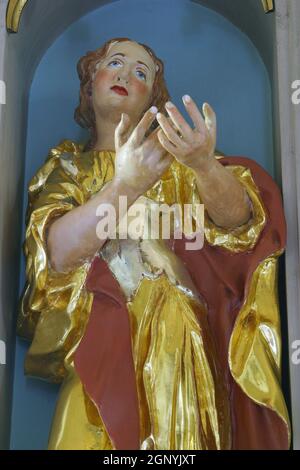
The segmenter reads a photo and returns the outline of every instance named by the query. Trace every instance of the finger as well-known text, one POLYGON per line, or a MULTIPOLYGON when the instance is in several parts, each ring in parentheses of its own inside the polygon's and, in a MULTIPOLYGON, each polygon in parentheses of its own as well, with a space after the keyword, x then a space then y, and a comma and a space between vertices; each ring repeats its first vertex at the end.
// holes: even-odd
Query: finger
MULTIPOLYGON (((149 139, 153 139, 157 141, 157 134, 161 128, 159 124, 154 130, 153 132, 148 135, 147 140, 149 139)), ((166 118, 170 124, 173 128, 176 133, 181 137, 180 133, 175 127, 170 118, 166 117, 166 118)))
POLYGON ((125 143, 126 139, 126 135, 129 129, 131 121, 128 115, 124 113, 122 113, 120 122, 119 123, 115 130, 115 144, 116 150, 118 149, 125 143))
POLYGON ((177 149, 174 145, 174 144, 170 142, 164 133, 164 132, 161 128, 157 135, 160 143, 165 150, 172 155, 175 156, 175 151, 176 153, 177 149))
POLYGON ((161 157, 158 155, 164 155, 168 152, 162 147, 158 138, 158 132, 161 130, 159 126, 151 135, 151 136, 146 139, 143 143, 142 145, 146 153, 152 154, 151 155, 151 159, 153 155, 157 155, 157 159, 154 156, 155 161, 161 157))
POLYGON ((216 121, 216 115, 214 111, 211 106, 207 103, 203 103, 203 112, 205 119, 205 123, 208 130, 210 134, 214 141, 215 143, 216 141, 217 124, 216 121))
POLYGON ((142 145, 145 150, 146 151, 150 153, 158 146, 163 150, 164 150, 161 146, 159 141, 157 135, 160 129, 160 126, 158 126, 144 141, 142 145))
POLYGON ((157 126, 154 130, 155 131, 153 131, 148 135, 147 140, 152 140, 156 138, 157 136, 158 131, 159 133, 160 127, 161 126, 157 126))
POLYGON ((189 95, 183 95, 182 100, 188 113, 192 120, 196 129, 201 133, 205 133, 205 122, 201 113, 196 104, 193 100, 189 95))
POLYGON ((146 111, 139 123, 138 123, 130 137, 134 145, 137 146, 141 145, 141 144, 145 137, 145 135, 148 129, 149 129, 155 118, 158 110, 155 106, 153 106, 147 111, 146 111))
POLYGON ((169 123, 176 133, 180 138, 180 139, 184 139, 183 138, 180 132, 174 124, 170 117, 168 117, 166 118, 169 123))
POLYGON ((169 141, 173 143, 176 147, 180 148, 181 147, 187 148, 187 144, 185 143, 183 138, 181 139, 171 125, 169 120, 161 113, 156 114, 156 118, 161 127, 169 141))
POLYGON ((179 111, 173 103, 169 101, 165 105, 165 107, 174 125, 178 130, 186 142, 190 142, 193 136, 193 132, 191 128, 185 120, 179 111))
POLYGON ((147 146, 149 152, 152 148, 152 150, 155 150, 157 146, 163 151, 164 155, 165 155, 168 153, 161 144, 158 138, 158 132, 162 130, 160 126, 159 125, 145 141, 145 142, 142 144, 147 146))

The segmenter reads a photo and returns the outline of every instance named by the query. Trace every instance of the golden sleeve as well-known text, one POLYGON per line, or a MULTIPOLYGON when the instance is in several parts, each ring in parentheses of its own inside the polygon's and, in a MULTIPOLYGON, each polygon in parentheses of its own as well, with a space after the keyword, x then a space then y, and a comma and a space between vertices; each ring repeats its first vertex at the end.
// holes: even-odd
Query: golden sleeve
POLYGON ((278 258, 281 251, 268 257, 260 263, 252 275, 247 294, 234 326, 229 345, 229 364, 232 375, 243 391, 256 403, 271 409, 285 422, 289 442, 291 437, 290 424, 287 408, 281 387, 281 335, 280 314, 278 298, 278 258))
MULTIPOLYGON (((246 191, 251 205, 251 216, 248 222, 232 230, 230 230, 217 226, 208 215, 207 210, 204 211, 204 227, 205 239, 210 245, 224 248, 234 253, 239 253, 252 250, 258 241, 259 237, 265 226, 266 222, 266 211, 258 188, 254 181, 253 177, 249 168, 239 165, 227 165, 226 168, 231 171, 238 181, 242 184, 246 191)), ((187 178, 192 179, 188 187, 193 190, 189 198, 196 202, 200 202, 195 178, 190 175, 187 178)))
POLYGON ((76 168, 73 163, 71 154, 67 152, 69 144, 65 145, 52 151, 48 160, 37 173, 29 184, 29 199, 26 218, 26 232, 24 246, 24 251, 26 259, 26 284, 20 304, 20 309, 17 324, 17 331, 20 336, 31 341, 31 345, 28 352, 25 363, 25 373, 31 375, 35 375, 48 380, 57 382, 61 380, 65 374, 64 361, 66 355, 81 336, 85 318, 89 311, 91 299, 83 287, 87 273, 88 265, 83 265, 68 273, 57 273, 51 268, 47 250, 47 231, 51 222, 84 202, 84 196, 76 177, 76 168))
MULTIPOLYGON (((204 234, 206 242, 213 246, 221 247, 233 253, 239 253, 252 250, 255 246, 266 224, 266 210, 259 190, 254 180, 250 169, 245 166, 232 164, 226 166, 242 184, 247 192, 251 206, 251 217, 247 223, 232 230, 228 230, 216 225, 209 216, 207 211, 204 206, 204 221, 200 220, 204 225, 204 234)), ((161 179, 151 190, 146 193, 148 197, 162 203, 170 204, 179 203, 183 209, 185 204, 191 205, 193 217, 199 217, 199 213, 196 209, 196 206, 202 203, 197 186, 196 177, 194 171, 180 164, 175 159, 171 166, 166 172, 161 179)), ((215 157, 219 159, 223 157, 215 157)), ((234 156, 230 159, 234 160, 234 156)))

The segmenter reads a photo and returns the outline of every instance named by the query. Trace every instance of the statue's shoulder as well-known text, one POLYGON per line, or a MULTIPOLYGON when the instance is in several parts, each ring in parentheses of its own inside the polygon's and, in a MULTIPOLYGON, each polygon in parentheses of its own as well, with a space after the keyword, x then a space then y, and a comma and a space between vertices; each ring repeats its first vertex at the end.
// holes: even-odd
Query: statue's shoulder
POLYGON ((49 179, 50 175, 57 171, 58 167, 62 167, 65 173, 66 173, 75 177, 78 171, 74 162, 75 157, 80 155, 84 148, 84 144, 78 143, 71 140, 63 140, 56 146, 51 148, 48 153, 46 160, 42 166, 37 171, 28 184, 28 190, 30 195, 33 196, 44 188, 46 181, 49 179))
POLYGON ((73 159, 74 156, 78 155, 83 152, 84 148, 84 144, 76 142, 71 140, 66 139, 61 141, 58 145, 50 149, 47 160, 48 159, 55 158, 62 158, 66 160, 71 159, 73 159))

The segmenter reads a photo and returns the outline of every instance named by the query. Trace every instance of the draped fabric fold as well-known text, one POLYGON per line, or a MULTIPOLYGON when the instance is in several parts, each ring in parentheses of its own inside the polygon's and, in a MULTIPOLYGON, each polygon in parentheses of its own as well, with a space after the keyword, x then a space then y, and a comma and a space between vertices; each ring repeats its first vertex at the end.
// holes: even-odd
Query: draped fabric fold
POLYGON ((25 372, 29 375, 37 376, 53 382, 61 382, 66 374, 65 359, 70 360, 68 354, 82 336, 90 313, 93 297, 84 287, 87 275, 90 268, 90 261, 67 273, 57 273, 51 267, 47 251, 47 229, 53 220, 87 201, 90 196, 104 185, 113 176, 113 167, 109 152, 102 164, 95 162, 91 154, 82 160, 82 147, 70 141, 64 141, 57 147, 52 149, 47 160, 30 182, 28 188, 29 198, 26 219, 26 233, 24 245, 24 251, 26 259, 26 283, 21 300, 17 326, 18 335, 31 341, 25 364, 25 372))
MULTIPOLYGON (((75 407, 77 399, 87 423, 82 426, 82 448, 113 447, 117 449, 193 449, 288 448, 290 436, 288 416, 280 385, 281 341, 276 272, 278 256, 284 251, 286 230, 280 193, 272 178, 257 163, 242 157, 219 157, 222 164, 228 167, 245 187, 251 201, 252 217, 248 223, 230 232, 214 225, 205 212, 205 243, 203 249, 196 251, 185 250, 185 239, 173 241, 173 253, 184 266, 203 302, 188 295, 168 278, 166 273, 145 277, 138 285, 132 298, 128 299, 110 265, 99 255, 68 273, 57 273, 51 269, 47 252, 47 229, 53 220, 86 201, 114 176, 114 152, 82 152, 83 147, 66 140, 52 151, 47 161, 29 184, 26 239, 24 245, 27 279, 18 320, 18 333, 31 341, 25 364, 25 373, 56 382, 63 381, 51 436, 51 448, 69 448, 75 419, 69 411, 75 407), (98 412, 100 421, 94 417, 98 412)), ((200 201, 193 172, 175 162, 145 197, 159 203, 196 204, 200 201)), ((78 449, 78 439, 73 440, 78 449)))

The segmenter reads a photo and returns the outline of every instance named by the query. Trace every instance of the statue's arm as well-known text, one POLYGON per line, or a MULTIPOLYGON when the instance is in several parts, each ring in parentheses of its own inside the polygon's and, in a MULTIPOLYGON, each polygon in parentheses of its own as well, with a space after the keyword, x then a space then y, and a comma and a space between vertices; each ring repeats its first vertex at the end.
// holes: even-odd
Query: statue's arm
POLYGON ((197 186, 202 200, 210 217, 216 225, 224 228, 233 229, 245 223, 250 219, 251 213, 250 205, 244 188, 234 176, 215 159, 216 135, 216 116, 213 110, 206 102, 203 106, 204 119, 197 106, 190 96, 186 95, 182 98, 186 108, 194 124, 194 128, 191 128, 174 104, 170 102, 166 103, 166 108, 170 118, 165 117, 162 113, 158 113, 157 119, 161 127, 158 137, 163 147, 181 163, 195 172, 197 181, 197 186))
POLYGON ((54 221, 49 228, 47 243, 51 266, 58 272, 70 270, 93 257, 104 244, 107 238, 97 236, 97 225, 100 221, 96 211, 100 205, 108 205, 114 209, 115 215, 114 225, 119 225, 119 212, 120 196, 127 196, 127 208, 131 206, 141 194, 151 187, 160 177, 171 163, 172 158, 166 155, 164 150, 159 144, 156 137, 156 130, 144 141, 146 133, 155 118, 156 108, 150 108, 143 116, 128 138, 128 131, 132 125, 129 116, 122 114, 122 118, 115 132, 116 157, 115 162, 115 176, 105 187, 86 203, 77 207, 60 218, 54 221))
POLYGON ((90 260, 95 254, 106 242, 106 238, 98 238, 96 229, 100 219, 97 215, 97 208, 101 205, 109 205, 114 207, 116 216, 116 224, 119 220, 119 196, 127 196, 128 207, 136 200, 137 196, 126 184, 119 180, 113 179, 100 191, 86 203, 75 208, 61 217, 57 219, 51 224, 48 232, 47 245, 51 265, 55 271, 62 272, 71 270, 78 265, 90 260))
POLYGON ((251 216, 251 204, 249 198, 245 189, 232 172, 225 167, 216 159, 212 159, 206 167, 204 166, 200 169, 195 170, 197 186, 201 199, 207 211, 209 216, 216 225, 225 228, 232 229, 248 222, 251 216))

